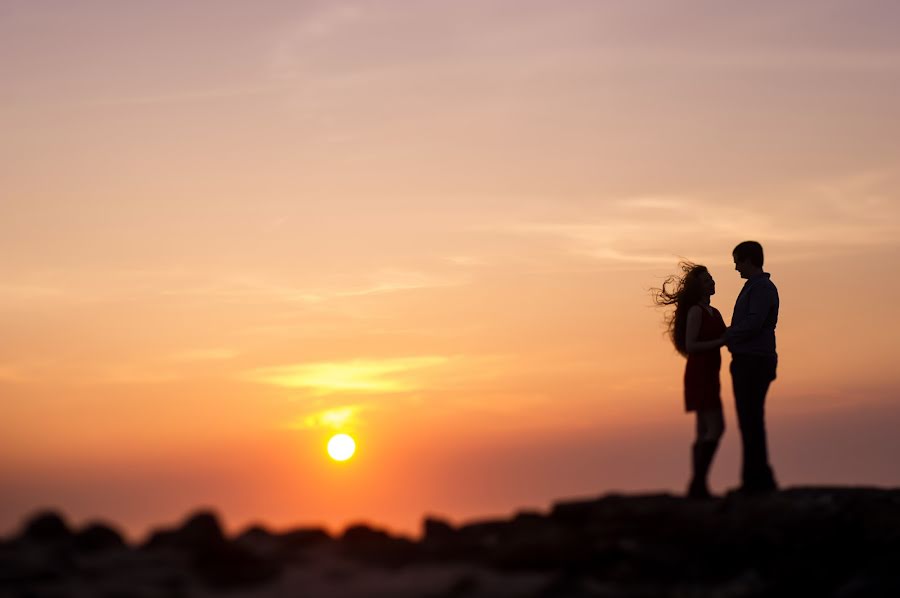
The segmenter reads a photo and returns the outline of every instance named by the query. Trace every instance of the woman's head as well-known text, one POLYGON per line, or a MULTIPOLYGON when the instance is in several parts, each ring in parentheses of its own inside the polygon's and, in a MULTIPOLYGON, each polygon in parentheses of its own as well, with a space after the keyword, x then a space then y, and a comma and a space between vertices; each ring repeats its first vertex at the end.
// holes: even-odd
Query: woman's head
POLYGON ((701 265, 696 265, 685 274, 683 288, 687 298, 691 298, 695 296, 699 297, 698 301, 707 299, 711 296, 715 294, 715 282, 713 278, 706 267, 701 265))
POLYGON ((660 306, 674 305, 676 310, 666 319, 667 329, 677 350, 682 354, 686 354, 685 343, 685 337, 687 314, 691 307, 708 300, 711 295, 715 294, 715 282, 705 266, 685 261, 679 263, 682 274, 669 276, 664 282, 661 288, 653 289, 655 303, 660 306))

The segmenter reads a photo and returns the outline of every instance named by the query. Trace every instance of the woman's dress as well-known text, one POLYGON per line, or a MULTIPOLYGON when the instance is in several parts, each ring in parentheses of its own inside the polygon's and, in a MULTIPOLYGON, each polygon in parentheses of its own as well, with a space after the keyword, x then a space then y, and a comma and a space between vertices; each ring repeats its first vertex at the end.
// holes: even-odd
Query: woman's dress
MULTIPOLYGON (((688 354, 684 378, 684 385, 685 407, 688 412, 692 411, 722 408, 720 377, 721 360, 720 347, 711 350, 688 354)), ((711 306, 708 310, 700 305, 702 315, 701 324, 697 341, 710 341, 721 337, 725 332, 726 326, 720 312, 711 306)))

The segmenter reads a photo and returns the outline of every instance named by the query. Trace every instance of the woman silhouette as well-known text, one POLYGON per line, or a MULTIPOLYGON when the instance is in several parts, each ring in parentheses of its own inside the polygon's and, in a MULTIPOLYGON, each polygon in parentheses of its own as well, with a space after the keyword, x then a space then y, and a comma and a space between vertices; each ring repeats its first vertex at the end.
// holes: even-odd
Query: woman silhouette
POLYGON ((720 391, 721 346, 723 346, 726 326, 720 312, 710 305, 710 298, 715 292, 715 282, 705 266, 680 261, 679 266, 684 274, 669 276, 660 289, 654 289, 654 299, 658 306, 675 305, 675 310, 666 319, 669 334, 678 352, 687 357, 684 379, 684 395, 686 412, 696 412, 696 438, 692 448, 692 476, 688 489, 688 496, 692 498, 707 498, 711 496, 707 483, 707 476, 724 430, 724 421, 720 391))

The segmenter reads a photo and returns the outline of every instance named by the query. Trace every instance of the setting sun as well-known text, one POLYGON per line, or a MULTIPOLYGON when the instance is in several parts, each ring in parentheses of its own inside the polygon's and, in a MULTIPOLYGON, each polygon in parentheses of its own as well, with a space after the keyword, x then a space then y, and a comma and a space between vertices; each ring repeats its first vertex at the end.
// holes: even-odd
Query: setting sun
POLYGON ((355 452, 356 445, 353 438, 346 434, 337 434, 330 439, 328 443, 328 453, 333 460, 340 461, 345 461, 352 457, 355 452))

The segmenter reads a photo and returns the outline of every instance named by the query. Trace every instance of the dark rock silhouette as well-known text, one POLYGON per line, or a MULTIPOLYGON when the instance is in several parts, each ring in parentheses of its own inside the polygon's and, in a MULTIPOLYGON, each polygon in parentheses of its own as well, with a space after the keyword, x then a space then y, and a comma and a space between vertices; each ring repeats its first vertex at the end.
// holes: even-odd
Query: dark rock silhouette
POLYGON ((213 512, 201 511, 189 517, 181 527, 173 529, 164 529, 153 532, 143 547, 148 550, 171 549, 193 552, 212 549, 225 543, 226 539, 217 516, 213 512))
POLYGON ((191 560, 192 570, 209 586, 215 588, 232 588, 256 585, 271 581, 279 576, 283 570, 280 563, 259 556, 235 543, 226 543, 210 549, 196 553, 191 560))
POLYGON ((54 512, 48 511, 39 513, 34 516, 26 523, 24 531, 22 535, 22 540, 44 544, 56 544, 70 542, 73 538, 74 534, 65 521, 62 516, 54 512))
POLYGON ((455 532, 453 526, 445 520, 430 516, 427 516, 423 521, 423 541, 427 543, 430 542, 435 542, 439 543, 451 537, 455 532))
POLYGON ((330 542, 332 539, 325 531, 319 528, 310 528, 306 529, 300 529, 281 534, 278 538, 284 550, 290 552, 294 552, 303 551, 330 542))
POLYGON ((371 528, 363 524, 356 524, 347 528, 339 540, 341 554, 349 558, 382 566, 397 567, 409 564, 419 558, 419 552, 417 544, 406 538, 394 536, 383 530, 371 528))
POLYGON ((557 502, 547 513, 527 511, 508 518, 455 525, 433 516, 424 519, 422 539, 414 541, 365 524, 352 525, 335 539, 319 528, 305 528, 278 534, 256 525, 232 539, 224 534, 218 519, 211 511, 197 513, 175 528, 157 530, 141 547, 128 547, 114 529, 99 523, 74 531, 58 513, 42 512, 28 521, 19 534, 0 543, 0 596, 191 596, 197 593, 250 587, 253 596, 307 595, 314 596, 519 596, 523 597, 652 596, 900 596, 900 491, 872 488, 797 488, 754 497, 735 495, 700 502, 666 494, 608 495, 600 498, 557 502))
POLYGON ((50 511, 43 511, 37 513, 26 521, 21 534, 4 542, 0 556, 0 589, 7 585, 15 586, 20 585, 26 587, 33 584, 58 583, 75 573, 75 568, 71 557, 75 534, 60 514, 50 511), (11 560, 10 556, 18 557, 11 560))
POLYGON ((141 548, 146 552, 168 551, 176 553, 185 559, 189 568, 205 583, 214 588, 238 587, 271 581, 281 573, 281 564, 259 554, 235 541, 228 540, 225 536, 217 516, 213 512, 201 511, 188 518, 180 528, 155 531, 141 548))
POLYGON ((94 523, 77 532, 74 537, 74 550, 80 552, 86 553, 95 552, 101 552, 125 548, 125 543, 121 534, 110 526, 100 523, 94 523))
POLYGON ((298 529, 279 534, 274 533, 261 526, 252 526, 236 537, 235 543, 256 555, 260 557, 284 563, 297 563, 303 560, 305 554, 314 549, 328 545, 333 541, 327 532, 319 528, 310 528, 298 529))

